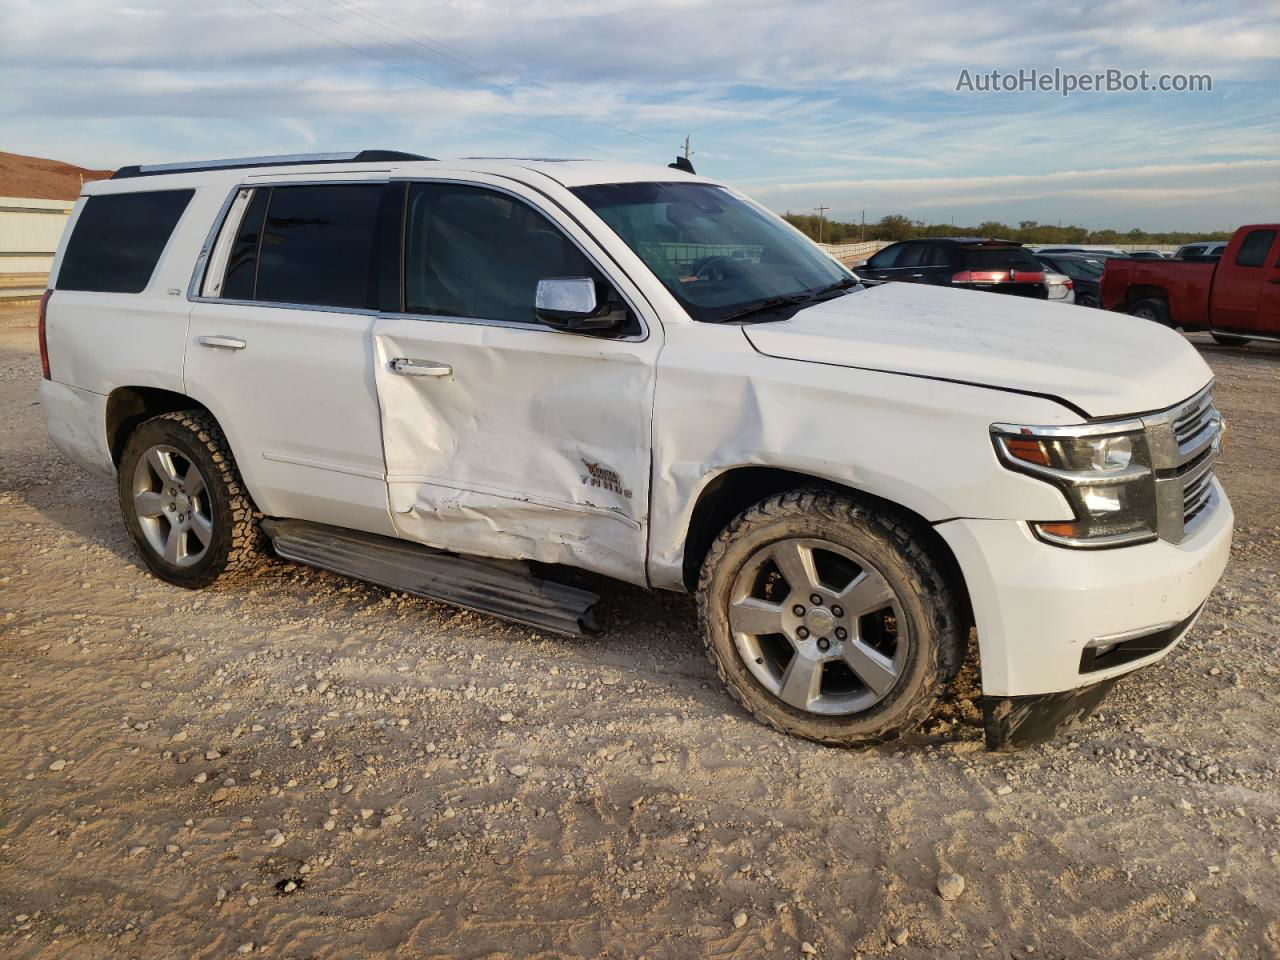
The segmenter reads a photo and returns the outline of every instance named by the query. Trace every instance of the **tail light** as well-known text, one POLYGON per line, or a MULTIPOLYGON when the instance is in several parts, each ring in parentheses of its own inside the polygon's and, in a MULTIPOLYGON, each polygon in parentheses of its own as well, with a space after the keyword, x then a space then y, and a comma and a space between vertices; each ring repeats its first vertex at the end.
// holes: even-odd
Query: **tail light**
POLYGON ((954 274, 951 279, 951 283, 1043 283, 1045 278, 1043 271, 1021 271, 1014 269, 1002 270, 975 271, 967 270, 954 274))
POLYGON ((996 283, 1009 281, 1011 275, 1010 271, 970 271, 966 270, 952 275, 951 283, 996 283))
POLYGON ((51 381, 51 376, 47 343, 46 324, 47 306, 53 291, 47 288, 40 300, 38 314, 38 336, 39 348, 43 378, 51 381))
POLYGON ((1063 284, 1064 288, 1069 291, 1073 289, 1073 282, 1071 279, 1067 279, 1063 284))

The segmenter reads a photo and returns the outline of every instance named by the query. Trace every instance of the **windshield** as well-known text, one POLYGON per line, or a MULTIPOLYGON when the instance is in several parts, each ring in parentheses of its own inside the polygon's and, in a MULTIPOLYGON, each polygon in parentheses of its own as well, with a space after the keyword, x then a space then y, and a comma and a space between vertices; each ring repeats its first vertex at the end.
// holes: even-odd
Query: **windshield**
POLYGON ((815 294, 851 280, 851 274, 777 218, 741 200, 723 188, 706 184, 641 182, 580 187, 571 191, 605 221, 653 272, 695 321, 717 322, 776 298, 815 294))

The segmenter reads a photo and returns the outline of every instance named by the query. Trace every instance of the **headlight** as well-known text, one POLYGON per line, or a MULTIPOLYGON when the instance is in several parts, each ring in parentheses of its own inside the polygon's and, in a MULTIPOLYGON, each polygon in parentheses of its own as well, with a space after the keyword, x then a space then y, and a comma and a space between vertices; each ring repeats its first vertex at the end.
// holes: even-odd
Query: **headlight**
POLYGON ((1097 548, 1127 545, 1157 539, 1157 519, 1154 476, 1144 428, 1140 419, 1072 427, 995 424, 990 428, 997 453, 1004 466, 1056 485, 1066 497, 1074 512, 1075 520, 1032 523, 1033 528, 1039 538, 1064 547, 1097 548))

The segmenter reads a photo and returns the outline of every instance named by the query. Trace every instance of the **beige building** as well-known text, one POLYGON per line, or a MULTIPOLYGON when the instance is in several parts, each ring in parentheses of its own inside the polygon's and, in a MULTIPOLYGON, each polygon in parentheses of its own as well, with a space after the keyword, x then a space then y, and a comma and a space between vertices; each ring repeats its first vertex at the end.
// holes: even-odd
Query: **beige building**
POLYGON ((0 197, 0 299, 38 297, 44 290, 57 246, 75 201, 6 197, 0 197))

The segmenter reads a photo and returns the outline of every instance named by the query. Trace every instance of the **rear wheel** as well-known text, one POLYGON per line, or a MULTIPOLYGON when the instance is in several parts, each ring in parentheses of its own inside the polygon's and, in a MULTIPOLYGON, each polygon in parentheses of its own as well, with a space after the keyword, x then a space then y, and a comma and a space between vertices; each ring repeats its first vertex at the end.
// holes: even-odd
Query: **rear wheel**
POLYGON ((1098 308, 1100 304, 1097 298, 1088 294, 1077 294, 1076 301, 1077 305, 1094 308, 1098 308))
POLYGON ((1131 303, 1127 311, 1129 315, 1170 327, 1170 322, 1167 305, 1164 301, 1154 298, 1144 298, 1131 303))
POLYGON ((118 485, 119 500, 127 531, 147 568, 162 580, 191 589, 206 586, 224 574, 254 568, 265 553, 264 539, 258 523, 259 517, 244 486, 220 428, 207 413, 180 410, 141 423, 128 440, 119 466, 118 485))
POLYGON ((1212 338, 1219 344, 1231 346, 1244 346, 1251 342, 1251 338, 1234 335, 1222 334, 1215 332, 1211 332, 1212 338))
POLYGON ((704 563, 699 584, 699 611, 705 646, 729 692, 759 719, 781 731, 831 745, 848 746, 884 742, 922 723, 960 662, 962 646, 954 599, 948 584, 920 538, 901 520, 838 493, 811 490, 788 492, 765 501, 739 515, 717 538, 704 563))

